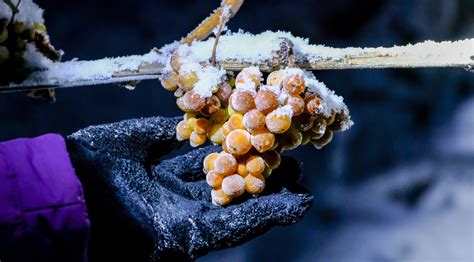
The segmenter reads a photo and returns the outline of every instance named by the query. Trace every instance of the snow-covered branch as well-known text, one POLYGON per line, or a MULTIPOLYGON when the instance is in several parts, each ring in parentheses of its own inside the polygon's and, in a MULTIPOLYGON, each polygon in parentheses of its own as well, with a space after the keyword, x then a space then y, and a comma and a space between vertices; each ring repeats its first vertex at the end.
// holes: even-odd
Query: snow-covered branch
MULTIPOLYGON (((452 42, 443 42, 439 43, 431 41, 410 45, 387 48, 333 48, 320 45, 309 44, 308 40, 293 36, 289 33, 283 32, 266 32, 256 35, 241 32, 231 33, 221 36, 217 49, 216 61, 217 65, 229 71, 239 71, 246 67, 254 65, 259 67, 261 71, 268 72, 278 68, 288 66, 289 62, 288 56, 290 53, 288 43, 292 46, 292 51, 295 65, 301 68, 311 70, 353 69, 443 67, 456 67, 470 69, 474 68, 474 39, 452 42)), ((22 83, 8 86, 12 89, 0 89, 0 91, 23 89, 29 87, 66 87, 110 83, 115 83, 158 78, 166 66, 174 50, 197 61, 208 62, 211 56, 215 38, 210 38, 205 41, 196 41, 189 45, 175 43, 141 56, 132 56, 92 61, 49 62, 45 64, 45 69, 34 73, 22 83)))

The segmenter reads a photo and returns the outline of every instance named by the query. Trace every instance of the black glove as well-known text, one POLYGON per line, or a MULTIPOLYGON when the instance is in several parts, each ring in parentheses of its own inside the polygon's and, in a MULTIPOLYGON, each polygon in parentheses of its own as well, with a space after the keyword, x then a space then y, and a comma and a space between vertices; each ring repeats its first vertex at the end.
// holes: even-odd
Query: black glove
POLYGON ((281 166, 269 177, 266 190, 257 198, 248 197, 225 207, 216 206, 211 203, 210 188, 206 183, 202 167, 203 158, 210 153, 220 151, 220 147, 212 146, 195 150, 183 155, 165 160, 181 143, 175 139, 175 127, 181 118, 154 118, 128 120, 111 124, 90 127, 77 132, 67 138, 68 149, 74 166, 84 188, 91 225, 91 237, 89 245, 89 256, 92 261, 140 261, 164 259, 193 259, 203 255, 210 251, 235 246, 261 234, 276 225, 287 225, 297 222, 311 206, 313 197, 296 183, 301 173, 299 163, 292 159, 283 158, 281 166))

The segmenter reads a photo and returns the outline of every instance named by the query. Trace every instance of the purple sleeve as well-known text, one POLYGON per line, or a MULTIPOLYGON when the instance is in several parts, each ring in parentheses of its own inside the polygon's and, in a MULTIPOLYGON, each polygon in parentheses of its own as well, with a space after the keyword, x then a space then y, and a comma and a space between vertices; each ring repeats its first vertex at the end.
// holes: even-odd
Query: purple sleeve
POLYGON ((89 230, 89 222, 81 184, 74 172, 63 138, 56 134, 48 134, 36 138, 28 139, 18 139, 0 143, 0 261, 85 261, 87 241, 89 230))

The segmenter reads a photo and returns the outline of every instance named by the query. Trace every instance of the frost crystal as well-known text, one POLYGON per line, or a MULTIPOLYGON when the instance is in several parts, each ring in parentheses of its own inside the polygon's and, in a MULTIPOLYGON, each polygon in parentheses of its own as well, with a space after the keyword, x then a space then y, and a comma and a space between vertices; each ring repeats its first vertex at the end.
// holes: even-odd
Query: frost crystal
POLYGON ((144 63, 150 63, 158 61, 166 62, 165 61, 162 56, 159 55, 154 51, 142 56, 138 55, 114 58, 106 58, 93 61, 81 61, 73 60, 65 62, 53 62, 45 60, 42 60, 35 56, 35 52, 31 50, 24 55, 37 62, 36 65, 47 66, 45 70, 32 73, 28 79, 23 84, 29 85, 29 84, 33 85, 39 82, 60 83, 64 84, 88 80, 100 80, 112 77, 116 72, 129 70, 130 71, 137 70, 144 63))
MULTIPOLYGON (((33 27, 35 23, 39 23, 44 24, 43 14, 43 10, 31 0, 22 0, 18 7, 19 12, 15 16, 14 21, 23 22, 28 27, 33 27)), ((4 1, 0 1, 0 19, 4 18, 11 19, 12 15, 12 10, 4 1)))

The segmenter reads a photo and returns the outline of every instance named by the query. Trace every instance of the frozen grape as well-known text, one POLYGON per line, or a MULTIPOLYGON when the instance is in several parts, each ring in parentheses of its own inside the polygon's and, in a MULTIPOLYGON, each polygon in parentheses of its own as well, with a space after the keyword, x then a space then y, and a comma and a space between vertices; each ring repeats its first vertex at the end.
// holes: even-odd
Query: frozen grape
POLYGON ((20 34, 24 32, 25 30, 25 24, 21 22, 16 21, 14 22, 13 22, 11 26, 12 26, 12 31, 16 34, 20 34))
POLYGON ((327 128, 335 132, 339 132, 343 130, 344 129, 344 125, 343 124, 346 120, 347 116, 341 112, 338 112, 335 116, 335 118, 333 122, 327 128))
POLYGON ((186 112, 184 115, 184 120, 188 121, 193 118, 196 118, 197 116, 197 114, 192 112, 186 112))
POLYGON ((227 176, 232 174, 236 171, 237 167, 237 162, 234 156, 230 154, 225 152, 221 152, 214 162, 214 170, 220 174, 227 176))
POLYGON ((206 181, 208 185, 214 188, 216 188, 220 187, 224 178, 225 177, 221 174, 220 174, 213 170, 212 170, 208 172, 206 176, 206 181))
POLYGON ((184 120, 183 120, 179 122, 176 127, 176 134, 178 141, 182 141, 190 138, 191 133, 193 132, 193 128, 188 124, 188 121, 184 120))
POLYGON ((311 140, 311 142, 315 147, 317 149, 321 149, 331 141, 333 137, 333 132, 330 130, 326 130, 325 134, 319 139, 315 140, 311 140))
POLYGON ((280 112, 280 110, 274 110, 274 111, 267 115, 266 118, 266 125, 269 131, 273 133, 280 134, 285 132, 290 128, 291 124, 291 116, 288 114, 284 112, 280 112))
POLYGON ((182 89, 178 88, 179 89, 175 90, 174 95, 175 97, 179 98, 183 96, 186 92, 182 89))
POLYGON ((227 107, 227 112, 229 116, 229 117, 233 115, 239 113, 237 112, 229 105, 227 107))
POLYGON ((178 87, 177 84, 178 78, 178 74, 174 71, 170 73, 165 75, 161 80, 161 85, 162 83, 163 88, 169 91, 176 91, 178 87))
POLYGON ((286 132, 284 137, 284 141, 280 140, 281 143, 282 141, 282 149, 285 150, 292 150, 300 146, 302 142, 303 138, 302 134, 300 131, 293 127, 294 128, 291 128, 286 132))
POLYGON ((216 96, 212 96, 205 99, 205 105, 203 109, 201 111, 202 114, 209 116, 214 114, 218 112, 221 108, 221 103, 217 97, 216 96))
POLYGON ((244 163, 239 163, 237 168, 237 172, 240 176, 244 177, 248 175, 249 172, 248 171, 246 167, 246 164, 244 163))
POLYGON ((253 195, 256 195, 260 193, 264 190, 265 186, 265 179, 261 174, 258 174, 254 175, 249 175, 244 178, 246 192, 247 192, 253 195))
POLYGON ((270 113, 278 107, 278 96, 273 92, 269 90, 259 90, 256 95, 255 98, 255 105, 257 109, 258 110, 263 113, 266 114, 270 113))
POLYGON ((282 89, 287 93, 293 95, 299 95, 305 91, 305 82, 303 76, 299 74, 292 74, 285 76, 282 80, 282 89))
POLYGON ((310 131, 309 133, 311 137, 312 140, 320 139, 324 134, 325 133, 327 128, 323 123, 319 122, 315 122, 313 126, 309 131, 310 131))
POLYGON ((207 137, 205 136, 207 135, 202 135, 198 134, 194 131, 193 131, 190 136, 190 145, 193 147, 197 147, 205 143, 207 137))
POLYGON ((282 78, 282 71, 278 70, 270 73, 267 78, 267 85, 270 86, 277 86, 281 84, 282 78))
POLYGON ((232 109, 238 112, 243 114, 252 109, 256 107, 255 106, 254 99, 251 93, 247 91, 243 91, 237 90, 237 91, 233 93, 230 97, 230 105, 232 109))
POLYGON ((235 84, 236 88, 241 89, 249 90, 253 90, 260 85, 260 82, 261 74, 258 70, 254 70, 254 68, 245 68, 240 72, 239 72, 235 80, 235 84))
POLYGON ((281 157, 279 153, 273 150, 265 152, 262 155, 262 157, 267 165, 270 169, 277 169, 281 162, 281 157))
POLYGON ((214 169, 214 165, 215 161, 219 155, 219 153, 212 153, 210 154, 204 158, 203 165, 203 171, 206 173, 214 169))
POLYGON ((2 43, 8 39, 8 29, 6 25, 5 26, 1 26, 0 24, 0 43, 2 43))
POLYGON ((221 145, 223 150, 223 152, 229 153, 229 151, 226 144, 226 136, 223 135, 223 140, 221 145))
POLYGON ((210 116, 211 121, 215 123, 224 123, 229 119, 229 115, 226 109, 221 108, 214 114, 210 116))
POLYGON ((228 104, 229 98, 230 97, 232 93, 232 89, 231 85, 227 82, 223 82, 223 83, 219 85, 217 92, 215 94, 216 97, 220 100, 221 104, 225 105, 226 106, 228 104))
POLYGON ((189 118, 188 121, 189 126, 192 128, 193 131, 195 127, 197 122, 197 118, 189 118))
POLYGON ((262 157, 258 156, 252 156, 247 160, 246 165, 247 171, 251 174, 260 174, 264 171, 265 167, 265 162, 262 157))
POLYGON ((232 200, 232 197, 229 196, 224 193, 222 189, 212 189, 211 194, 211 196, 212 202, 216 205, 224 206, 229 204, 232 200))
POLYGON ((232 130, 240 129, 244 129, 243 116, 240 114, 235 114, 231 116, 228 121, 229 125, 232 130))
POLYGON ((302 140, 301 145, 305 145, 309 143, 311 139, 311 137, 308 133, 307 130, 306 132, 302 132, 302 140))
POLYGON ((260 130, 253 133, 252 132, 251 139, 251 143, 254 148, 259 152, 262 153, 269 150, 274 146, 275 140, 275 135, 267 130, 268 129, 264 128, 260 130))
POLYGON ((330 126, 331 125, 335 122, 336 118, 336 114, 337 115, 334 111, 329 117, 324 117, 324 119, 326 126, 330 126))
POLYGON ((301 131, 307 131, 311 129, 314 123, 314 119, 316 119, 311 115, 307 113, 304 113, 300 115, 293 118, 292 121, 293 125, 298 129, 301 131))
POLYGON ((208 134, 208 137, 211 142, 215 144, 222 144, 223 139, 222 128, 223 124, 213 124, 208 134))
POLYGON ((0 63, 2 63, 7 60, 8 60, 9 56, 9 52, 7 48, 3 46, 0 46, 0 63))
POLYGON ((176 101, 176 103, 179 109, 185 112, 187 111, 187 108, 185 106, 183 100, 185 99, 182 97, 178 97, 176 101))
POLYGON ((231 126, 230 128, 230 124, 229 122, 225 122, 222 127, 221 131, 223 136, 226 137, 227 137, 232 130, 231 126))
POLYGON ((230 132, 226 137, 225 141, 228 152, 235 155, 243 155, 247 153, 252 147, 252 145, 250 141, 250 134, 246 131, 241 129, 237 129, 230 132))
POLYGON ((268 167, 266 167, 264 171, 263 171, 261 175, 265 178, 268 178, 271 174, 273 171, 274 170, 268 167))
POLYGON ((252 109, 254 110, 251 110, 246 113, 245 114, 243 118, 243 124, 248 131, 252 132, 256 130, 261 129, 266 126, 265 125, 265 115, 261 112, 256 109, 252 109))
POLYGON ((204 118, 198 118, 195 123, 194 126, 194 131, 199 135, 205 135, 207 134, 209 129, 210 129, 210 124, 208 120, 204 118))
POLYGON ((193 91, 189 91, 185 93, 185 94, 182 98, 182 110, 186 112, 197 112, 201 110, 205 105, 205 99, 200 95, 193 91))
POLYGON ((179 75, 177 83, 179 87, 180 88, 186 91, 189 91, 193 89, 198 80, 198 76, 196 72, 192 71, 179 75))
POLYGON ((231 197, 237 197, 243 194, 245 190, 245 182, 243 177, 237 174, 233 174, 233 175, 228 176, 223 179, 221 187, 222 187, 222 191, 227 195, 231 197))
POLYGON ((293 114, 294 116, 298 116, 302 114, 304 112, 305 108, 305 101, 298 95, 291 95, 286 98, 285 104, 291 106, 293 110, 293 114))
POLYGON ((321 99, 318 97, 316 96, 306 101, 306 111, 311 114, 314 115, 316 115, 320 113, 322 109, 321 99))

